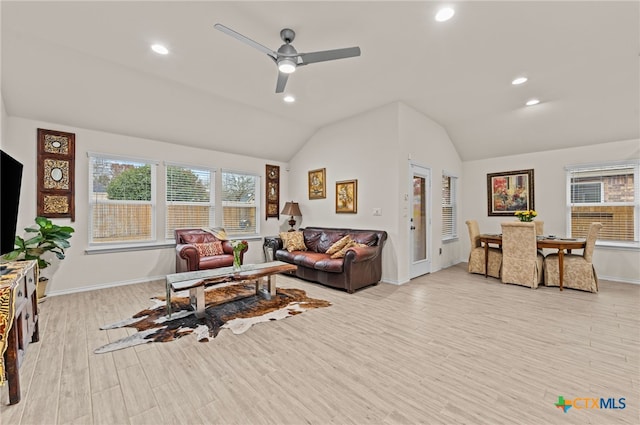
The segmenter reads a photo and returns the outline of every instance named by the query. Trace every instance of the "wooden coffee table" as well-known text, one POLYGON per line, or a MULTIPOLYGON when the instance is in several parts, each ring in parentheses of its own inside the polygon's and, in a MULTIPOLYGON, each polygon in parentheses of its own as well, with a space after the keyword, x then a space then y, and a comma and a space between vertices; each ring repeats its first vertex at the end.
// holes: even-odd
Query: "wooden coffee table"
POLYGON ((236 283, 250 282, 255 284, 256 294, 268 299, 276 295, 275 274, 286 272, 295 271, 298 266, 279 261, 266 262, 268 263, 243 265, 240 270, 236 270, 232 267, 226 267, 214 269, 172 274, 166 276, 166 303, 167 315, 171 318, 171 291, 189 290, 190 303, 195 312, 196 317, 203 317, 205 313, 205 300, 204 291, 207 286, 231 282, 236 283), (263 282, 266 278, 267 289, 263 289, 263 282))

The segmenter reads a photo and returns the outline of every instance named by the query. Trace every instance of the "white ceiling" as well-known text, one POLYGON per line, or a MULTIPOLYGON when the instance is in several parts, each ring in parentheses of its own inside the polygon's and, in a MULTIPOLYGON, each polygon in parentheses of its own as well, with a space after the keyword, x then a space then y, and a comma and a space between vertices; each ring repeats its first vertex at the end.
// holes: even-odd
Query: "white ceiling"
POLYGON ((319 127, 400 100, 445 126, 463 161, 475 159, 640 138, 640 9, 638 1, 609 1, 455 2, 456 16, 443 24, 432 19, 441 2, 299 2, 155 2, 145 1, 123 2, 15 2, 2 0, 2 95, 9 115, 283 161, 287 162, 319 127), (286 91, 297 96, 297 103, 286 105, 275 91, 277 68, 264 54, 212 28, 219 22, 274 50, 281 44, 278 31, 288 26, 297 32, 293 45, 302 52, 357 46, 363 51, 360 57, 303 66, 289 78, 286 91), (166 44, 172 53, 159 57, 148 47, 157 41, 166 44), (510 81, 520 74, 530 78, 523 86, 511 86, 510 81), (525 108, 526 99, 540 97, 540 105, 525 108))

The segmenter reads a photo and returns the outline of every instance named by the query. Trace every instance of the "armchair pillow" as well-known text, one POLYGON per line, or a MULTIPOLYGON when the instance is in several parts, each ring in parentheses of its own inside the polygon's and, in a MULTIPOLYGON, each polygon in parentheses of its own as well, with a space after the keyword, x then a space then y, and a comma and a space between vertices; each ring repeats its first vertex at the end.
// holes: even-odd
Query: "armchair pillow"
POLYGON ((211 256, 224 254, 222 246, 222 242, 218 241, 203 243, 197 243, 193 244, 201 257, 207 257, 211 256))

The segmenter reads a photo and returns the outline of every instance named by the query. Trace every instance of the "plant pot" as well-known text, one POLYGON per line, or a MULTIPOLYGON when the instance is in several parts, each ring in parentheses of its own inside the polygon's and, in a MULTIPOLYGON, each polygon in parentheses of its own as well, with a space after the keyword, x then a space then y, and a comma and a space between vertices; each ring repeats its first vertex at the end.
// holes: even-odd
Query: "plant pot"
POLYGON ((36 290, 37 299, 39 303, 45 301, 46 299, 46 288, 49 281, 49 279, 48 278, 40 277, 37 283, 36 290))

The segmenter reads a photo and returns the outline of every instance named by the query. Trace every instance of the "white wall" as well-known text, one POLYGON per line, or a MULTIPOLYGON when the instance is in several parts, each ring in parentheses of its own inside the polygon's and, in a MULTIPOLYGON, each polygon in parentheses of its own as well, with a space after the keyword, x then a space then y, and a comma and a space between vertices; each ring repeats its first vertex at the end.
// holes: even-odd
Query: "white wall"
MULTIPOLYGON (((446 172, 450 175, 458 177, 458 187, 463 186, 462 169, 462 162, 444 127, 412 108, 400 103, 400 145, 402 150, 399 156, 400 174, 406 176, 400 180, 399 192, 406 193, 410 176, 409 161, 430 168, 432 180, 431 187, 431 247, 432 271, 436 271, 459 262, 461 247, 460 239, 443 242, 441 237, 442 225, 442 210, 441 205, 442 183, 442 173, 446 172)), ((409 240, 409 217, 405 217, 403 204, 403 212, 399 224, 400 233, 403 240, 409 240)), ((401 252, 404 259, 409 256, 408 244, 404 244, 405 251, 401 252)), ((406 273, 400 274, 408 277, 409 262, 404 262, 407 269, 406 273)), ((458 192, 458 202, 463 203, 463 199, 458 192)), ((458 222, 458 235, 460 230, 464 231, 458 222)))
MULTIPOLYGON (((632 140, 565 149, 474 161, 463 162, 464 183, 462 190, 463 199, 462 220, 473 219, 478 221, 481 233, 500 233, 500 222, 510 219, 503 217, 488 217, 487 209, 486 174, 490 173, 526 169, 534 169, 535 194, 534 206, 538 214, 537 220, 544 220, 544 230, 546 234, 566 235, 566 196, 565 183, 566 179, 564 167, 568 165, 640 158, 640 141, 632 140)), ((594 264, 600 278, 620 281, 640 283, 640 251, 634 250, 597 246, 594 255, 594 264)), ((470 245, 468 235, 464 240, 462 261, 466 261, 470 245)))
MULTIPOLYGON (((76 175, 75 197, 76 219, 72 224, 69 219, 53 219, 56 224, 73 226, 75 230, 66 260, 53 262, 51 267, 45 269, 43 274, 52 278, 47 290, 49 294, 62 293, 97 287, 146 281, 152 278, 162 278, 167 274, 175 272, 175 256, 173 247, 168 248, 129 252, 105 253, 88 255, 84 252, 88 246, 88 152, 95 152, 151 159, 199 165, 251 172, 264 176, 265 163, 280 165, 283 171, 286 164, 273 161, 175 145, 161 142, 12 117, 8 117, 7 136, 3 138, 3 145, 14 157, 25 165, 22 186, 18 226, 18 234, 26 227, 33 225, 36 214, 36 147, 37 127, 75 133, 76 141, 75 171, 76 175)), ((264 199, 262 199, 262 207, 260 227, 263 235, 275 234, 286 227, 286 220, 264 219, 264 199)), ((249 240, 249 249, 245 257, 246 262, 263 262, 262 240, 249 240)), ((281 170, 281 201, 288 198, 287 176, 281 170)), ((158 240, 163 241, 163 228, 157 228, 158 240)), ((262 178, 261 197, 264 198, 264 178, 262 178)))
MULTIPOLYGON (((403 283, 409 281, 409 259, 408 234, 409 230, 408 203, 404 198, 410 188, 409 153, 415 162, 432 167, 432 174, 439 177, 434 180, 432 208, 432 246, 440 248, 440 177, 443 166, 452 172, 461 173, 461 162, 444 129, 429 118, 402 103, 393 103, 332 124, 318 131, 290 161, 289 186, 292 199, 300 203, 303 219, 300 225, 384 230, 388 232, 388 239, 383 251, 382 280, 389 283, 403 283), (335 181, 358 179, 358 214, 335 214, 335 181), (327 199, 308 200, 308 170, 326 168, 327 199), (373 208, 381 208, 382 216, 373 216, 373 208)), ((438 257, 433 260, 433 271, 442 268, 442 259, 438 257)), ((455 241, 451 246, 451 251, 455 253, 458 245, 455 241)))

